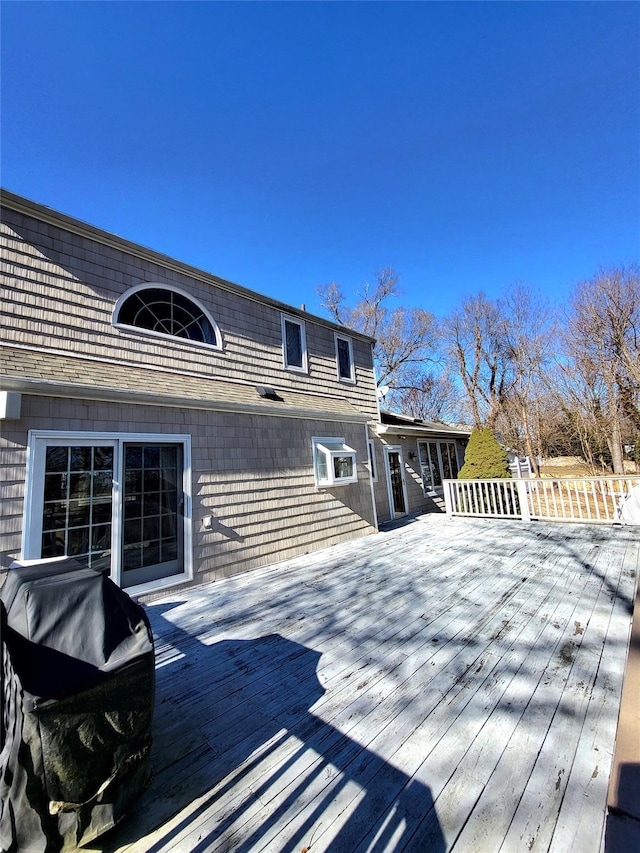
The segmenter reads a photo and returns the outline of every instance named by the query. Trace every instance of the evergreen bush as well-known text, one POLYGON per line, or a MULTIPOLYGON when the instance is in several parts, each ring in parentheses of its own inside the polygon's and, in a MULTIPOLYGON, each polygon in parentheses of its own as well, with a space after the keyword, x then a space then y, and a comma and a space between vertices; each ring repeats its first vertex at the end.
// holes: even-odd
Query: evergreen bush
POLYGON ((488 479, 507 478, 511 477, 507 452, 502 448, 489 428, 485 427, 481 430, 473 429, 465 453, 465 462, 458 474, 458 479, 488 479))

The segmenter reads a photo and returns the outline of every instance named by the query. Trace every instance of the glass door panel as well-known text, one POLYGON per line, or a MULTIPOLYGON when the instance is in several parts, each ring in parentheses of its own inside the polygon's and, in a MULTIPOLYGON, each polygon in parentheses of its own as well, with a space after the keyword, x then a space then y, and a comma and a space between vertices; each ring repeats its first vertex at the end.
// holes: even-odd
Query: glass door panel
POLYGON ((454 475, 453 472, 453 468, 451 463, 450 450, 450 443, 441 443, 440 446, 442 459, 443 473, 443 479, 452 479, 454 475))
POLYGON ((455 442, 438 442, 434 441, 426 442, 418 442, 423 489, 426 494, 434 491, 437 487, 441 487, 444 479, 456 479, 458 472, 458 467, 455 442))
POLYGON ((397 451, 388 450, 387 454, 393 506, 394 515, 402 515, 406 513, 406 509, 403 484, 401 454, 397 451))
POLYGON ((28 502, 31 507, 24 534, 23 555, 28 560, 68 556, 93 569, 108 572, 119 585, 127 587, 184 574, 189 555, 184 545, 191 532, 185 522, 183 489, 185 466, 190 459, 187 441, 167 441, 157 435, 119 437, 114 434, 68 435, 48 433, 34 436, 30 441, 33 463, 32 473, 26 485, 28 502))
POLYGON ((428 444, 430 459, 430 467, 432 474, 432 484, 434 488, 438 487, 442 485, 442 475, 437 442, 429 442, 428 444))
POLYGON ((434 490, 433 470, 430 456, 428 443, 420 441, 418 444, 421 475, 423 487, 423 491, 425 495, 434 490))
POLYGON ((124 444, 124 463, 122 569, 123 588, 178 574, 182 571, 182 457, 181 446, 174 444, 124 444))
POLYGON ((50 445, 46 448, 45 457, 41 552, 43 558, 67 555, 94 569, 109 570, 111 562, 112 489, 114 469, 114 448, 110 446, 89 446, 85 445, 67 446, 50 445))
POLYGON ((456 449, 455 443, 448 443, 450 462, 451 478, 453 479, 457 478, 459 470, 457 458, 456 449))

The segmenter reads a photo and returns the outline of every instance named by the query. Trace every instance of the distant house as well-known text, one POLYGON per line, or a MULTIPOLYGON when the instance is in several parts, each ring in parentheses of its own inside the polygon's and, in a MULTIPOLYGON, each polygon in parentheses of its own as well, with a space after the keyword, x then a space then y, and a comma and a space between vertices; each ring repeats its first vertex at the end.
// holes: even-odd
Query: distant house
POLYGON ((460 464, 465 431, 400 418, 378 411, 371 338, 254 292, 5 191, 2 200, 2 336, 0 376, 1 459, 5 492, 0 536, 3 569, 14 559, 38 559, 69 553, 91 566, 108 570, 117 583, 138 595, 153 596, 177 585, 214 580, 376 531, 380 522, 429 509, 440 482, 460 464))

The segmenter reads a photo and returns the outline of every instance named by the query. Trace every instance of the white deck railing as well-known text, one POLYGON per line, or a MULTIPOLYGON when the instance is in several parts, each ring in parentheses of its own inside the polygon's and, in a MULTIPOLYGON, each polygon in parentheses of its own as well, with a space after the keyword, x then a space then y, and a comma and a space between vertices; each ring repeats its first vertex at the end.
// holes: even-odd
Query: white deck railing
POLYGON ((600 523, 640 524, 640 475, 631 477, 603 477, 562 479, 528 478, 485 480, 444 480, 444 496, 447 514, 495 518, 510 518, 528 521, 537 520, 600 523))

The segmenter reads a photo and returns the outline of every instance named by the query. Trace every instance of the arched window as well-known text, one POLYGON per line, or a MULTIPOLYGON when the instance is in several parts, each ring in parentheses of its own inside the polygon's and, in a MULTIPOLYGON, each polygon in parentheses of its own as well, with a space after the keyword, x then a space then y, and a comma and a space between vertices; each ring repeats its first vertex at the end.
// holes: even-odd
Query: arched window
POLYGON ((140 285, 128 291, 119 299, 114 311, 113 320, 115 325, 127 327, 165 337, 176 337, 200 344, 221 348, 221 340, 219 331, 215 322, 207 310, 194 299, 178 289, 156 284, 140 285))

